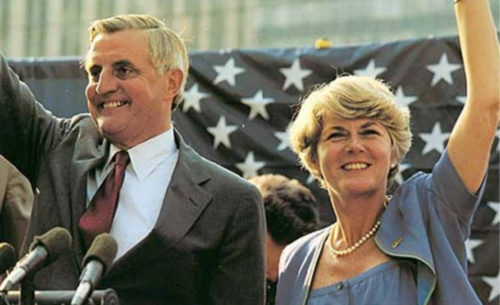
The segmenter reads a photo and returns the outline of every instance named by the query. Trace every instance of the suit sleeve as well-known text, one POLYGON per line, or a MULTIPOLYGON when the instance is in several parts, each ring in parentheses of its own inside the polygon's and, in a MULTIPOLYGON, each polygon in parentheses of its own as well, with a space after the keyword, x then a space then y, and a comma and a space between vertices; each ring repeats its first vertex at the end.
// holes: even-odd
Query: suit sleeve
POLYGON ((62 129, 60 127, 62 121, 57 119, 38 102, 26 84, 19 80, 18 75, 9 67, 5 58, 0 51, 0 120, 1 124, 0 133, 0 153, 13 164, 33 183, 41 160, 48 151, 57 144, 62 129))
POLYGON ((209 289, 212 299, 211 304, 217 304, 260 305, 265 303, 265 234, 266 230, 265 223, 265 216, 259 193, 256 189, 252 188, 246 195, 242 196, 229 227, 225 235, 217 264, 216 270, 209 289))

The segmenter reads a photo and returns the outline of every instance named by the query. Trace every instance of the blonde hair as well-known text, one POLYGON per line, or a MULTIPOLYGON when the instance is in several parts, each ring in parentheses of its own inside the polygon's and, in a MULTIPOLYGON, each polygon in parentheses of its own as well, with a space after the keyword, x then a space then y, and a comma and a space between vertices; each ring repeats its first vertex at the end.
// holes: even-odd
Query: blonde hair
MULTIPOLYGON (((368 77, 352 76, 339 76, 334 81, 320 86, 311 93, 301 102, 300 109, 296 114, 289 128, 290 137, 292 148, 299 157, 301 164, 324 186, 324 181, 319 168, 315 166, 317 159, 317 146, 322 130, 325 118, 330 116, 334 116, 346 119, 368 118, 377 120, 387 129, 399 162, 409 150, 411 145, 410 114, 407 107, 397 107, 395 98, 389 87, 380 80, 368 77)), ((398 171, 398 166, 390 169, 388 178, 389 187, 398 171)))
POLYGON ((179 92, 174 101, 174 105, 178 104, 181 100, 186 82, 189 68, 189 63, 187 49, 183 40, 179 35, 169 28, 161 20, 149 15, 137 15, 131 14, 129 15, 119 15, 104 19, 94 21, 89 28, 90 40, 90 44, 92 44, 97 35, 105 33, 112 33, 124 30, 142 30, 146 35, 148 43, 150 56, 158 75, 162 75, 167 71, 174 68, 180 69, 183 73, 183 80, 180 87, 179 92))

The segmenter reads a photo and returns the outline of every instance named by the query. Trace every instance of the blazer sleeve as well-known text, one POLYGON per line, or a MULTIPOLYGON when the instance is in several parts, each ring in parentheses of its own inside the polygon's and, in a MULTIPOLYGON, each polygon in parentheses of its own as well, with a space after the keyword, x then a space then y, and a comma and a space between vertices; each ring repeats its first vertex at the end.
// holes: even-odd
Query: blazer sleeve
POLYGON ((264 209, 258 191, 252 187, 249 192, 243 195, 224 238, 217 262, 216 270, 209 290, 213 301, 209 304, 246 305, 261 305, 265 303, 265 239, 266 233, 264 209))

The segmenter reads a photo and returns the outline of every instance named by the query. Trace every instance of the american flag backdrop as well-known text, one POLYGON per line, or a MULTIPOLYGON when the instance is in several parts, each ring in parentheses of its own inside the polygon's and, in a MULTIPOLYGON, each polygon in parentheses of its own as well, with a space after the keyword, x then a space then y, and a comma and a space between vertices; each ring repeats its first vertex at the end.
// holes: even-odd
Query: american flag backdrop
MULTIPOLYGON (((318 84, 328 82, 341 73, 376 76, 385 80, 393 88, 398 104, 409 107, 412 116, 413 146, 401 165, 397 181, 401 182, 417 171, 430 171, 444 149, 454 123, 464 104, 466 93, 463 67, 457 37, 446 37, 357 45, 336 46, 331 48, 248 49, 190 52, 191 67, 183 102, 174 113, 174 124, 190 145, 203 155, 246 178, 265 173, 278 173, 298 179, 313 190, 320 204, 321 221, 326 225, 334 221, 327 195, 306 171, 299 169, 297 158, 290 149, 286 130, 298 100, 318 84)), ((484 304, 499 304, 500 294, 499 263, 499 228, 500 222, 499 181, 500 130, 492 148, 485 194, 473 221, 471 235, 467 243, 470 279, 484 304)), ((11 66, 32 89, 37 99, 56 115, 67 116, 87 110, 83 92, 87 79, 79 67, 78 58, 42 59, 23 58, 10 60, 11 66)))

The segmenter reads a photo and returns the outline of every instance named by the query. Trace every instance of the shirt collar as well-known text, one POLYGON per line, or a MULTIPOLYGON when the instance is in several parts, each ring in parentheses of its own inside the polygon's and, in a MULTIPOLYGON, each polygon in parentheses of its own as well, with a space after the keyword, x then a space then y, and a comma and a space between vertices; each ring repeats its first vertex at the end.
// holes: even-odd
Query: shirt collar
MULTIPOLYGON (((139 180, 141 180, 150 174, 158 165, 172 154, 176 153, 178 149, 175 143, 173 128, 170 129, 154 137, 127 150, 130 158, 130 163, 139 180)), ((105 168, 109 167, 113 156, 122 149, 120 149, 111 143, 109 153, 105 168)))

